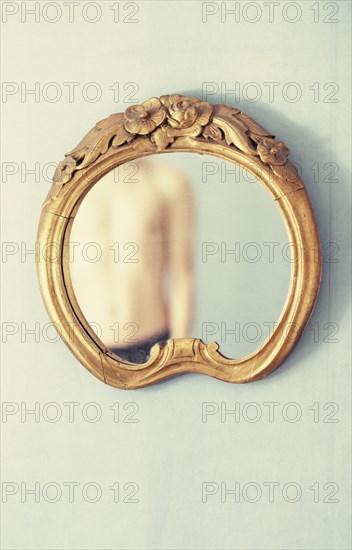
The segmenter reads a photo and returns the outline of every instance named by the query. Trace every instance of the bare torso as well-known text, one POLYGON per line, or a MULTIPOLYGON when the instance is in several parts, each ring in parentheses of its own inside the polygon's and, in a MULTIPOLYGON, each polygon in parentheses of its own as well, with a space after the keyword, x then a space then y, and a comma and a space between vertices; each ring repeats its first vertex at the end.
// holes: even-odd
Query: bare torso
POLYGON ((77 300, 88 322, 95 324, 99 337, 107 347, 124 347, 153 338, 170 328, 169 302, 166 298, 165 277, 170 263, 169 224, 170 208, 172 209, 172 195, 176 190, 180 178, 174 172, 170 172, 162 165, 144 160, 134 164, 134 176, 124 177, 123 169, 109 173, 88 193, 80 207, 73 225, 70 241, 81 243, 75 248, 74 260, 71 265, 71 277, 77 300), (99 261, 89 261, 98 253, 102 253, 99 261), (86 243, 97 243, 90 246, 86 243))

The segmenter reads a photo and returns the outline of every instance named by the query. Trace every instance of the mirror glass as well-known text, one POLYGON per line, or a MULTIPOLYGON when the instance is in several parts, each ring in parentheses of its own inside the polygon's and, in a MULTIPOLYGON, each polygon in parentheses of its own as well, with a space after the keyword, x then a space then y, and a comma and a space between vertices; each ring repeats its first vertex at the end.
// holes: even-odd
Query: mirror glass
POLYGON ((219 352, 230 358, 238 358, 255 351, 272 332, 284 306, 288 291, 293 256, 286 230, 276 203, 257 179, 239 166, 211 156, 187 153, 166 153, 147 157, 121 165, 100 179, 83 199, 74 220, 70 237, 70 272, 73 290, 84 316, 105 346, 121 358, 134 363, 143 363, 148 359, 151 348, 156 342, 164 343, 170 338, 199 338, 207 343, 215 340, 220 346, 219 352))

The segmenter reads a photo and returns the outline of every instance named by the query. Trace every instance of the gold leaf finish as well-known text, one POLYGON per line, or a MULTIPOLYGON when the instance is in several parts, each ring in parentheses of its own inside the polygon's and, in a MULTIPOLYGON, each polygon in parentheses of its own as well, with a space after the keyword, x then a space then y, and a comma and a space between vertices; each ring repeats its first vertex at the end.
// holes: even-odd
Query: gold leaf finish
POLYGON ((125 113, 115 114, 99 122, 65 158, 57 167, 51 188, 42 208, 37 239, 42 247, 55 243, 55 261, 40 253, 37 269, 42 295, 51 320, 59 326, 61 337, 77 358, 89 371, 105 383, 124 389, 140 388, 184 372, 201 373, 234 383, 248 382, 262 378, 280 365, 296 344, 311 315, 319 289, 321 276, 321 256, 318 232, 312 208, 304 184, 288 158, 289 151, 287 146, 249 117, 237 109, 222 105, 212 105, 199 99, 174 94, 149 99, 141 104, 129 107, 125 113), (141 365, 126 362, 110 352, 98 338, 85 319, 74 294, 70 278, 68 252, 71 227, 80 204, 91 187, 104 175, 121 164, 144 156, 171 151, 209 154, 239 165, 258 178, 276 202, 287 227, 291 243, 302 251, 300 259, 292 264, 290 289, 283 312, 273 333, 255 353, 239 359, 228 359, 220 353, 216 342, 206 344, 198 339, 183 339, 169 340, 166 345, 154 345, 148 362, 141 365))

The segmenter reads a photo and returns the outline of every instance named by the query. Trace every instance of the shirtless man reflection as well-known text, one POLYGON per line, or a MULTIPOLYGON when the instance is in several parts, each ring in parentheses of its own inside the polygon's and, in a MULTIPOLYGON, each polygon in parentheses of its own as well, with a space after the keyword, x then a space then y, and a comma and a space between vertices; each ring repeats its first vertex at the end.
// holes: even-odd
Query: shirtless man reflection
POLYGON ((142 363, 148 359, 151 347, 157 342, 163 343, 169 339, 188 337, 191 324, 193 275, 192 270, 193 209, 190 185, 185 176, 174 168, 158 161, 143 159, 122 165, 102 178, 85 197, 78 211, 71 233, 71 278, 76 297, 84 315, 106 346, 118 356, 131 362, 142 363))

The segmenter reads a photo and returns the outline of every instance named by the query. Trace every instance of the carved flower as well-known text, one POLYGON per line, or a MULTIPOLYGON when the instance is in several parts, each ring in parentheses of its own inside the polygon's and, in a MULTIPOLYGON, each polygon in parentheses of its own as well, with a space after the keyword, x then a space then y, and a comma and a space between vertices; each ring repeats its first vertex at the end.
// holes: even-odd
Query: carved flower
POLYGON ((195 124, 202 126, 206 126, 208 123, 212 112, 212 108, 210 104, 195 98, 190 98, 175 94, 176 95, 170 96, 168 108, 169 114, 167 118, 170 126, 175 129, 187 129, 191 127, 195 124))
POLYGON ((289 150, 286 145, 282 142, 277 142, 273 139, 269 138, 265 138, 258 144, 257 149, 258 153, 262 161, 267 164, 274 165, 284 165, 286 161, 289 154, 289 150))
POLYGON ((139 105, 134 105, 127 108, 125 112, 125 122, 124 126, 129 133, 134 134, 146 135, 150 133, 165 120, 166 114, 165 109, 158 98, 152 98, 139 105))

